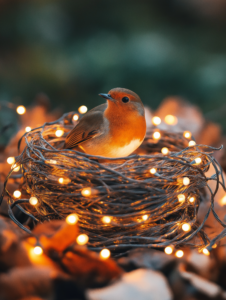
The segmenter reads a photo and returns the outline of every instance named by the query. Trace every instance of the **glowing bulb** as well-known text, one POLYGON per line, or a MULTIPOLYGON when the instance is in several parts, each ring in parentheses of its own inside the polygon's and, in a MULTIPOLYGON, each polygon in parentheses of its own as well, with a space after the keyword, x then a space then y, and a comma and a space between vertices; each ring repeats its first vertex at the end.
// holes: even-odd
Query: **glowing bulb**
POLYGON ((12 165, 11 169, 13 169, 13 171, 18 172, 20 170, 20 166, 18 166, 15 164, 13 165, 12 165))
POLYGON ((79 113, 84 114, 87 112, 88 108, 84 105, 80 106, 78 109, 79 113))
POLYGON ((28 125, 25 129, 26 132, 30 132, 31 131, 31 127, 29 126, 28 125))
POLYGON ((161 150, 161 151, 163 155, 167 155, 169 153, 169 149, 167 147, 163 147, 161 150))
POLYGON ((102 219, 103 223, 110 223, 111 221, 111 217, 107 216, 104 216, 102 219))
POLYGON ((183 184, 186 186, 190 184, 190 179, 188 177, 184 177, 183 180, 183 184))
POLYGON ((78 114, 74 114, 73 116, 73 120, 76 121, 79 119, 79 115, 78 114))
POLYGON ((171 125, 176 125, 178 121, 177 117, 176 117, 172 115, 166 115, 164 119, 166 124, 171 125))
POLYGON ((213 248, 217 248, 217 244, 216 243, 211 247, 213 248))
POLYGON ((59 178, 58 181, 59 183, 63 184, 64 182, 64 178, 59 178))
POLYGON ((71 214, 67 216, 66 219, 66 223, 70 225, 72 225, 76 224, 78 220, 78 216, 75 214, 71 214))
POLYGON ((165 253, 169 255, 172 254, 173 250, 174 249, 170 246, 167 246, 164 250, 165 253))
POLYGON ((19 105, 21 106, 18 106, 16 110, 18 114, 23 115, 26 111, 26 109, 23 105, 19 105))
POLYGON ((29 203, 34 206, 38 203, 38 199, 36 197, 32 197, 29 199, 29 203))
POLYGON ((148 219, 148 215, 143 215, 142 218, 144 221, 148 219))
POLYGON ((39 246, 35 246, 33 249, 33 253, 36 255, 38 255, 38 256, 43 254, 43 249, 39 246))
POLYGON ((160 132, 157 131, 153 133, 153 138, 157 140, 160 139, 161 135, 160 132))
POLYGON ((14 164, 15 162, 15 158, 13 157, 8 157, 7 159, 7 163, 10 164, 14 164))
POLYGON ((84 245, 88 242, 89 238, 86 234, 81 234, 77 237, 76 242, 77 240, 77 244, 82 245, 84 245))
POLYGON ((152 123, 155 125, 157 125, 161 124, 161 118, 157 116, 154 116, 152 119, 152 123))
POLYGON ((183 194, 179 194, 178 197, 178 201, 180 202, 184 202, 185 200, 185 195, 183 194))
POLYGON ((108 249, 103 249, 102 251, 101 249, 100 256, 102 259, 106 259, 109 258, 111 253, 110 252, 108 249))
POLYGON ((189 197, 189 200, 192 204, 195 200, 195 197, 191 196, 193 197, 189 197))
POLYGON ((14 191, 13 196, 16 198, 20 198, 21 196, 21 192, 19 190, 15 190, 17 191, 14 191))
POLYGON ((205 248, 202 250, 203 254, 208 255, 210 255, 210 251, 209 253, 208 249, 205 248))
POLYGON ((221 206, 226 205, 226 194, 220 201, 220 204, 223 205, 221 206))
POLYGON ((189 147, 196 145, 196 142, 192 140, 190 142, 189 140, 189 144, 188 142, 189 147))
POLYGON ((182 230, 186 232, 191 230, 191 227, 189 223, 184 223, 182 226, 182 230))
POLYGON ((191 132, 189 131, 184 131, 183 136, 188 139, 189 138, 191 138, 191 132))
POLYGON ((53 164, 57 164, 57 161, 55 160, 49 159, 51 160, 45 160, 45 163, 53 164))
POLYGON ((64 131, 59 129, 59 130, 56 131, 55 134, 58 138, 59 137, 63 136, 64 132, 64 131))
POLYGON ((202 159, 200 158, 195 158, 195 160, 196 164, 200 164, 202 161, 202 159))
POLYGON ((178 250, 177 252, 176 250, 175 256, 179 258, 183 257, 184 253, 182 250, 178 250))
POLYGON ((150 168, 150 173, 153 174, 155 174, 157 170, 155 169, 157 168, 152 168, 151 170, 150 168))
POLYGON ((84 188, 83 190, 82 188, 81 194, 85 197, 87 197, 91 195, 91 189, 89 188, 84 188))

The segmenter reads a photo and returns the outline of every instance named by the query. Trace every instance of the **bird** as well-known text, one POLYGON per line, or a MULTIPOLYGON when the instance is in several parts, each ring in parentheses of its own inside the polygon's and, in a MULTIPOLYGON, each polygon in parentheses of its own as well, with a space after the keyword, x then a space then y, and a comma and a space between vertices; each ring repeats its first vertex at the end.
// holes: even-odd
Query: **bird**
POLYGON ((92 109, 80 119, 74 128, 70 131, 65 140, 64 149, 73 149, 91 155, 112 158, 119 158, 128 156, 140 146, 144 139, 146 132, 146 124, 144 106, 139 96, 131 90, 123 88, 112 88, 107 94, 101 93, 98 95, 107 100, 106 103, 100 105, 92 109))

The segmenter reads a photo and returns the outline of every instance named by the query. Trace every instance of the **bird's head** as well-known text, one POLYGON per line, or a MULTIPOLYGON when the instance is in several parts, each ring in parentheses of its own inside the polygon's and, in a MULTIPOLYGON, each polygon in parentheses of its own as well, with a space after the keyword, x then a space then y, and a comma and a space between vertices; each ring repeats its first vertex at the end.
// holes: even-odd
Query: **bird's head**
POLYGON ((142 102, 140 98, 137 94, 130 90, 123 88, 116 88, 112 89, 106 94, 101 93, 100 96, 108 100, 108 106, 111 111, 119 110, 123 112, 136 112, 143 116, 144 116, 144 107, 142 102))

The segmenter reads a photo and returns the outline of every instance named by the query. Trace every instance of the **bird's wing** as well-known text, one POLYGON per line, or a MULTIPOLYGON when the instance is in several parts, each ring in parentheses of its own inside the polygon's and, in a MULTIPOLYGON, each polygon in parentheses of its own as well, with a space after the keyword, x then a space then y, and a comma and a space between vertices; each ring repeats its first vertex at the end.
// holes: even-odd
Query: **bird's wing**
POLYGON ((104 122, 103 117, 103 110, 96 110, 94 109, 85 115, 75 127, 68 135, 65 142, 64 148, 67 149, 71 149, 88 140, 98 136, 102 134, 104 129, 103 122, 104 122))

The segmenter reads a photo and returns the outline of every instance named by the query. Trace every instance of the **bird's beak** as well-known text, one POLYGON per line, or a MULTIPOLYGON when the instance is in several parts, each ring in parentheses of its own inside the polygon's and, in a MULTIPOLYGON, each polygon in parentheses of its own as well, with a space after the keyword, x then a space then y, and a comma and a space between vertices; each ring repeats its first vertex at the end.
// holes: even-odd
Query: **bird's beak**
POLYGON ((114 99, 108 94, 101 93, 98 95, 108 100, 114 101, 114 99))

